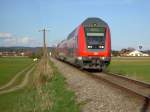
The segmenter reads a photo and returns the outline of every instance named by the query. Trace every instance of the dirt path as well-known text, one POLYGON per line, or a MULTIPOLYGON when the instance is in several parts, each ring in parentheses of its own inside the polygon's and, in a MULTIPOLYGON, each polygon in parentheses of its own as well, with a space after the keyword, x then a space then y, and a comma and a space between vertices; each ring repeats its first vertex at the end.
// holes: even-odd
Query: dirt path
MULTIPOLYGON (((22 88, 26 86, 28 82, 29 78, 29 77, 31 73, 35 67, 32 67, 25 75, 24 79, 21 83, 21 84, 15 86, 9 89, 8 89, 1 91, 0 90, 0 94, 2 94, 12 92, 22 88)), ((31 67, 31 66, 30 65, 30 67, 31 67)))
POLYGON ((31 64, 24 69, 16 74, 9 82, 4 85, 0 87, 0 91, 12 85, 20 75, 33 66, 33 64, 31 64))

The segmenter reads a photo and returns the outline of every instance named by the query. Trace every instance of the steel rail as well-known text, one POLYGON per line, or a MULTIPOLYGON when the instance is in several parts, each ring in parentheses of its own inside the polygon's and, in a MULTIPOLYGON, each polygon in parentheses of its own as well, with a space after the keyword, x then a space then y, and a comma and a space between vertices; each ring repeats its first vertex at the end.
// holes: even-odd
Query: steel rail
POLYGON ((132 85, 130 84, 138 85, 136 86, 141 86, 141 87, 146 89, 150 91, 150 84, 145 82, 136 80, 123 76, 121 76, 118 74, 108 72, 99 72, 89 71, 81 69, 78 69, 80 68, 70 63, 60 60, 58 60, 64 63, 68 64, 77 69, 81 71, 82 72, 83 72, 92 78, 96 79, 97 80, 101 80, 117 87, 121 89, 123 89, 127 91, 128 92, 133 93, 139 96, 143 97, 147 100, 150 101, 150 93, 146 94, 142 92, 141 93, 142 89, 140 92, 130 88, 128 87, 132 85), (120 81, 118 80, 123 80, 128 82, 128 86, 126 86, 122 84, 117 82, 117 80, 120 81), (109 78, 108 80, 109 75, 111 77, 117 78, 116 79, 116 81, 115 82, 109 78), (96 75, 96 74, 100 74, 103 73, 103 75, 106 75, 107 77, 107 78, 100 75, 96 75))
POLYGON ((93 73, 84 71, 89 74, 92 78, 93 77, 97 79, 99 79, 114 85, 119 87, 120 88, 127 90, 129 92, 135 93, 135 94, 143 97, 149 100, 150 100, 150 84, 148 83, 147 83, 140 81, 136 80, 123 76, 121 76, 117 74, 105 72, 101 72, 104 74, 102 75, 108 75, 105 77, 106 76, 96 75, 97 74, 101 74, 99 73, 93 73), (126 81, 125 83, 129 82, 128 83, 128 85, 124 85, 124 82, 120 83, 121 79, 122 81, 126 81), (116 79, 114 80, 110 79, 113 78, 112 77, 116 79), (147 90, 146 92, 144 91, 147 90), (111 78, 108 78, 109 77, 111 78), (134 87, 131 87, 132 86, 134 87), (144 89, 141 89, 142 88, 144 89))

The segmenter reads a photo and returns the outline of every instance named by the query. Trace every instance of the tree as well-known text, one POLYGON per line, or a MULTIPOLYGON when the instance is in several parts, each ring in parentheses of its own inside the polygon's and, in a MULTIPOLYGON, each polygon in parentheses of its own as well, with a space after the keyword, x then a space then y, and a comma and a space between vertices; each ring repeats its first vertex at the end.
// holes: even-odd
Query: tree
POLYGON ((132 47, 128 47, 127 50, 130 52, 135 50, 136 49, 132 47))
POLYGON ((43 55, 43 48, 38 48, 35 52, 34 51, 30 57, 31 58, 39 58, 40 59, 43 55))
POLYGON ((119 56, 120 55, 119 52, 120 51, 112 50, 112 52, 111 52, 113 56, 119 56))

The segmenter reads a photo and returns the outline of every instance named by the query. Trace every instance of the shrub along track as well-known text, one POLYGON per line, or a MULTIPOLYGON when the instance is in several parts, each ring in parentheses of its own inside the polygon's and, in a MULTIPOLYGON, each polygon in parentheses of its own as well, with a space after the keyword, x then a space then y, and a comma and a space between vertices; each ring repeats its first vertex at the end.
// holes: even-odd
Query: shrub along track
POLYGON ((30 74, 31 74, 35 67, 35 66, 36 65, 32 64, 30 65, 18 73, 6 84, 0 87, 0 94, 2 94, 12 92, 22 88, 26 86, 28 82, 30 74), (21 83, 16 85, 17 84, 13 84, 17 82, 15 81, 22 75, 24 75, 24 78, 22 82, 21 83))
POLYGON ((38 64, 34 73, 33 74, 33 82, 35 89, 36 87, 37 97, 39 98, 38 103, 39 103, 38 105, 40 106, 35 106, 33 110, 32 108, 33 111, 38 111, 42 112, 45 111, 49 111, 51 109, 52 103, 49 92, 50 90, 49 91, 47 87, 48 81, 49 80, 53 77, 52 76, 53 72, 48 62, 50 60, 48 60, 46 55, 44 58, 44 55, 38 64))

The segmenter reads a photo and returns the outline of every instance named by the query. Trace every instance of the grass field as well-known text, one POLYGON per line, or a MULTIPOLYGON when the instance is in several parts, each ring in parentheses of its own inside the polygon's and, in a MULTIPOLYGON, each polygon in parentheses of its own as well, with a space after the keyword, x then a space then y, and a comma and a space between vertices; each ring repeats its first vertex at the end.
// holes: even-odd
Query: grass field
POLYGON ((108 71, 115 73, 118 73, 122 75, 128 76, 135 79, 145 81, 150 83, 150 57, 113 57, 111 61, 111 63, 109 67, 108 66, 108 71))
POLYGON ((53 75, 52 79, 47 79, 46 83, 43 83, 41 87, 42 95, 45 95, 47 94, 48 96, 44 98, 43 96, 41 98, 41 96, 38 92, 33 81, 35 77, 34 78, 33 72, 30 76, 29 82, 27 86, 24 88, 20 90, 5 94, 0 95, 0 111, 5 112, 79 112, 79 106, 75 101, 75 96, 74 92, 68 89, 66 84, 65 79, 63 76, 54 65, 54 64, 50 62, 51 67, 53 70, 53 75), (45 107, 47 103, 45 102, 48 100, 50 100, 51 104, 51 108, 47 108, 45 107))
POLYGON ((32 63, 32 59, 24 57, 3 57, 5 58, 0 58, 0 86, 1 86, 6 83, 13 77, 14 77, 15 74, 23 69, 32 63))
POLYGON ((29 104, 27 105, 33 106, 34 104, 34 102, 32 101, 35 94, 37 94, 34 88, 33 87, 33 78, 31 74, 31 77, 29 81, 29 83, 26 87, 16 91, 4 94, 1 94, 0 97, 0 111, 7 112, 30 112, 26 109, 25 108, 24 104, 29 104))

